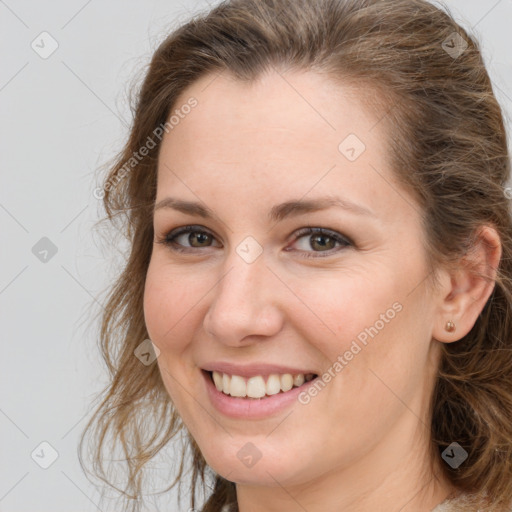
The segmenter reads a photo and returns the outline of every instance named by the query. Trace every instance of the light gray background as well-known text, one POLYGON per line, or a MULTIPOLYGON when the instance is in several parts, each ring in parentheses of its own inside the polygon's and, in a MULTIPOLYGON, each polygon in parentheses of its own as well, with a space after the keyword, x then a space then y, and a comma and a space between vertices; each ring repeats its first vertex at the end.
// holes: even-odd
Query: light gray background
MULTIPOLYGON (((77 460, 77 443, 93 398, 107 380, 96 346, 98 323, 91 321, 120 256, 121 246, 102 249, 91 227, 101 214, 100 203, 93 195, 98 168, 120 149, 131 119, 126 93, 166 33, 194 12, 207 7, 206 1, 151 0, 147 2, 83 0, 43 2, 0 1, 1 66, 0 71, 0 155, 1 159, 0 218, 1 227, 0 308, 2 335, 0 366, 0 512, 59 512, 99 510, 99 493, 84 476, 77 460), (57 254, 42 263, 31 250, 45 236, 57 247, 57 254), (49 456, 48 448, 37 448, 43 440, 51 444, 59 456, 48 469, 43 469, 30 457, 35 448, 40 461, 49 456), (45 30, 58 42, 58 49, 45 60, 30 47, 34 39, 42 52, 50 48, 50 39, 45 39, 43 50, 39 35, 45 30)), ((493 83, 508 120, 512 112, 512 29, 512 0, 453 0, 446 2, 461 23, 480 38, 493 83)), ((144 510, 176 510, 172 496, 157 499, 149 498, 144 510)), ((164 482, 158 480, 154 488, 162 488, 164 482)), ((180 509, 187 510, 187 500, 180 509)), ((102 501, 100 510, 108 509, 102 501)))

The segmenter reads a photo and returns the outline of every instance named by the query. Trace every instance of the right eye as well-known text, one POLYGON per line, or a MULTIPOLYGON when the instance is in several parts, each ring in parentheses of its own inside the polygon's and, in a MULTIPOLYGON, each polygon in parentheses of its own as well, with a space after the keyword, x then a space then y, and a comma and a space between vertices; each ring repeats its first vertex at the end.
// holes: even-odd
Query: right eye
POLYGON ((193 252, 193 249, 199 249, 203 247, 212 247, 211 243, 216 240, 212 234, 201 226, 192 225, 190 226, 185 226, 172 230, 162 238, 158 239, 157 243, 160 243, 170 248, 171 250, 179 252, 193 252))

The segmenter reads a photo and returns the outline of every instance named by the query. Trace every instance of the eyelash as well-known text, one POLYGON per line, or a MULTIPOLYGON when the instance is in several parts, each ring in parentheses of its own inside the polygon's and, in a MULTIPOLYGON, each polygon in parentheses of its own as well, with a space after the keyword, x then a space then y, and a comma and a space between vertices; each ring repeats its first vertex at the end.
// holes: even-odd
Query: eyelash
MULTIPOLYGON (((295 241, 307 235, 323 235, 333 239, 337 243, 342 244, 343 247, 326 251, 302 251, 301 257, 308 258, 312 258, 327 257, 339 252, 342 248, 353 247, 354 243, 348 238, 336 232, 324 228, 312 227, 307 227, 297 230, 295 241), (314 256, 315 253, 318 254, 326 253, 326 256, 314 256)), ((182 234, 197 232, 207 234, 213 237, 212 233, 200 226, 189 225, 172 230, 163 237, 158 239, 156 242, 168 247, 173 251, 180 252, 194 252, 194 249, 202 249, 200 248, 186 247, 180 246, 175 243, 175 239, 182 234)))

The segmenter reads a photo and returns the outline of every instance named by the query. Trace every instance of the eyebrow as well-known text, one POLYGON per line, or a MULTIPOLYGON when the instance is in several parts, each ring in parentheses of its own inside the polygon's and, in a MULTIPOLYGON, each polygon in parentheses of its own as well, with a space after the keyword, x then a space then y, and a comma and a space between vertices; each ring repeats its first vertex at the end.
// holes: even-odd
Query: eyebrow
MULTIPOLYGON (((334 207, 340 208, 356 214, 372 217, 376 217, 375 213, 366 207, 335 196, 326 196, 308 200, 300 199, 287 201, 283 203, 273 206, 269 212, 268 217, 270 221, 277 222, 282 221, 285 217, 297 216, 308 213, 323 210, 334 207)), ((154 207, 153 212, 163 209, 173 209, 186 214, 199 216, 208 219, 213 219, 215 215, 211 209, 204 205, 198 202, 186 201, 171 197, 167 197, 158 202, 154 207)))

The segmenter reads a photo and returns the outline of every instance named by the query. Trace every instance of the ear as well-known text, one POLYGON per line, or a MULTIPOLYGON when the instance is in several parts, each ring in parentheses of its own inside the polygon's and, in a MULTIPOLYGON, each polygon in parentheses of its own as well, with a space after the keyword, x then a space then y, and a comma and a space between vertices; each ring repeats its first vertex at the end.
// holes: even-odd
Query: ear
POLYGON ((451 270, 443 270, 442 274, 439 301, 433 333, 433 337, 440 342, 449 343, 459 340, 469 332, 476 322, 495 286, 496 273, 502 254, 502 248, 499 235, 493 227, 487 225, 478 229, 473 246, 468 253, 460 259, 457 266, 451 270), (446 327, 448 321, 454 322, 454 329, 451 333, 446 327))

